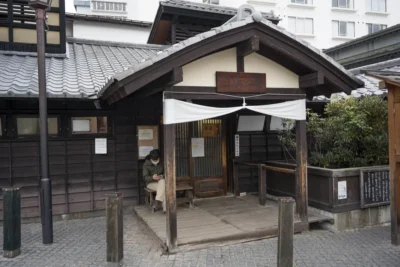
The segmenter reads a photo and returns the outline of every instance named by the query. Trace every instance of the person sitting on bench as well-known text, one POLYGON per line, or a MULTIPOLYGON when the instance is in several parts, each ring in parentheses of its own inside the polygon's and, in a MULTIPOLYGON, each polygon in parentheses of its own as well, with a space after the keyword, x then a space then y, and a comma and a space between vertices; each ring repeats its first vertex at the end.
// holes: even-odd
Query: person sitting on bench
POLYGON ((151 190, 156 191, 156 200, 154 204, 154 208, 157 209, 157 201, 161 202, 163 208, 164 214, 166 210, 165 191, 165 184, 163 163, 160 160, 160 153, 158 149, 150 151, 149 156, 146 156, 144 165, 143 166, 143 177, 147 188, 151 190))

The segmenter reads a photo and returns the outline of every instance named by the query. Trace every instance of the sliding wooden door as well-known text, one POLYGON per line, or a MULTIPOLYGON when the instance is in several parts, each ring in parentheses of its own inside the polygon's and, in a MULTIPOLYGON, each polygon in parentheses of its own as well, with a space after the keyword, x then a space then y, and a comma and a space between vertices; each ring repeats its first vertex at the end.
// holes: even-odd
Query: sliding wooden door
POLYGON ((224 124, 222 119, 210 119, 195 122, 177 125, 176 132, 176 154, 177 182, 189 182, 194 188, 194 193, 196 197, 208 197, 226 195, 227 185, 226 143, 224 124), (191 146, 195 141, 200 142, 200 146, 191 146), (193 151, 194 148, 198 151, 193 151))

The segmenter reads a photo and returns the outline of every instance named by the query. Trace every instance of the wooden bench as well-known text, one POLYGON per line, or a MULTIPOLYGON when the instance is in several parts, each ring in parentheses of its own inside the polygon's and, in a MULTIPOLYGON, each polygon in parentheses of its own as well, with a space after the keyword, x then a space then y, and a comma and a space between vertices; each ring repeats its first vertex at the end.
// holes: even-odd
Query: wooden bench
MULTIPOLYGON (((185 196, 176 199, 177 204, 186 203, 188 203, 190 208, 194 207, 193 206, 193 187, 187 184, 177 184, 176 187, 176 192, 183 192, 185 196)), ((144 188, 145 192, 145 206, 153 213, 155 210, 154 206, 156 191, 150 189, 146 187, 144 188)))

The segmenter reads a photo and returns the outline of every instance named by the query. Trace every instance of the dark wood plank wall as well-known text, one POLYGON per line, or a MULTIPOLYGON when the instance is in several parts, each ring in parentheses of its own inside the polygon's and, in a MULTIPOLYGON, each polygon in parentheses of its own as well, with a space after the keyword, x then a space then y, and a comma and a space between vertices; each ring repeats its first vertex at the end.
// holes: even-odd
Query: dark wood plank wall
MULTIPOLYGON (((281 160, 285 157, 285 152, 280 143, 276 132, 271 132, 267 133, 240 133, 240 156, 235 159, 240 161, 253 162, 260 162, 270 160, 281 160)), ((258 169, 254 167, 239 165, 239 188, 240 192, 258 192, 258 169)))
MULTIPOLYGON (((105 193, 116 191, 124 193, 124 206, 139 204, 140 186, 143 186, 141 176, 141 165, 138 161, 138 153, 136 131, 137 125, 152 124, 158 124, 161 112, 161 101, 159 97, 147 99, 143 104, 134 103, 129 99, 118 104, 114 107, 100 112, 96 110, 92 102, 73 102, 49 101, 49 113, 56 115, 60 114, 69 120, 69 113, 81 116, 89 116, 97 114, 107 115, 114 131, 108 136, 107 155, 95 155, 94 150, 94 137, 76 136, 72 137, 62 131, 61 136, 49 139, 49 168, 52 181, 53 207, 53 215, 87 211, 103 210, 105 202, 105 193)), ((21 188, 21 210, 23 218, 40 216, 38 187, 40 178, 39 155, 39 138, 8 138, 3 136, 0 140, 0 188, 13 186, 21 188)), ((7 122, 12 123, 11 114, 37 114, 37 103, 31 101, 17 100, 15 101, 1 101, 0 106, 0 116, 8 117, 7 122)), ((2 219, 2 200, 0 196, 0 219, 2 219)))

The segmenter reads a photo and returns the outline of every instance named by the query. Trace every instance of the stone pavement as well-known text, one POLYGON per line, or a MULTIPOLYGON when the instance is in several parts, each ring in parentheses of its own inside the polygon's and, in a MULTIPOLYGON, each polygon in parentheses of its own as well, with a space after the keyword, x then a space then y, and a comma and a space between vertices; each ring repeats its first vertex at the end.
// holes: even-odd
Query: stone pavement
MULTIPOLYGON (((14 259, 6 259, 0 256, 0 266, 69 266, 119 266, 115 264, 106 264, 105 217, 86 219, 54 222, 54 243, 50 245, 43 245, 41 239, 41 224, 22 224, 22 254, 14 259)), ((276 249, 277 239, 275 238, 241 244, 231 245, 169 255, 163 255, 159 244, 149 232, 146 226, 133 215, 126 215, 124 219, 124 234, 125 256, 120 266, 224 266, 276 266, 276 249)), ((324 230, 315 230, 295 236, 295 266, 394 266, 400 266, 400 247, 390 246, 390 228, 386 227, 375 227, 351 232, 335 233, 324 230)), ((3 232, 0 228, 1 238, 3 232)))

